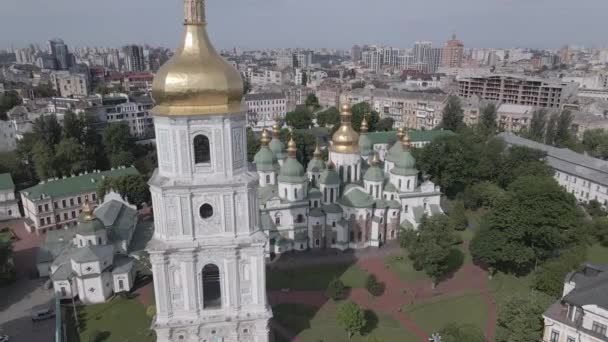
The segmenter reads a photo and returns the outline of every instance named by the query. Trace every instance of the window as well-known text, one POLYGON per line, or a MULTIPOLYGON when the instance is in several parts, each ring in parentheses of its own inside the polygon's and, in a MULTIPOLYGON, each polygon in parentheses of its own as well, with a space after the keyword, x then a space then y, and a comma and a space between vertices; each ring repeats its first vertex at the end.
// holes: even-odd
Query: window
POLYGON ((60 289, 61 293, 62 298, 63 297, 67 296, 67 292, 65 287, 63 286, 62 285, 60 289))
POLYGON ((294 198, 297 199, 298 199, 298 190, 296 189, 294 189, 294 198))
POLYGON ((74 206, 74 199, 72 198, 69 199, 70 205, 70 206, 74 206))
POLYGON ((92 200, 95 201, 96 199, 96 195, 94 192, 92 195, 92 200))
POLYGON ((50 211, 49 210, 49 208, 48 204, 44 204, 45 213, 46 212, 50 211))
MULTIPOLYGON (((60 222, 60 215, 56 215, 55 218, 55 222, 58 223, 60 222)), ((9 214, 10 216, 10 213, 9 214)))
POLYGON ((54 202, 53 205, 54 205, 54 209, 58 209, 58 202, 54 202))
POLYGON ((38 205, 38 212, 42 212, 42 205, 38 205))
POLYGON ((276 225, 280 225, 281 221, 281 220, 280 216, 276 216, 278 217, 275 217, 275 223, 276 225))
POLYGON ((210 149, 209 140, 206 136, 202 135, 197 135, 194 139, 194 154, 195 164, 206 163, 210 163, 210 149))
POLYGON ((330 189, 330 202, 333 202, 334 194, 334 189, 332 189, 334 188, 330 189))
POLYGON ((72 211, 72 218, 76 218, 76 212, 74 211, 72 211))
POLYGON ((65 208, 66 206, 66 200, 62 200, 62 207, 65 208))
POLYGON ((207 203, 206 203, 202 205, 199 210, 200 216, 204 219, 211 218, 209 217, 213 216, 213 209, 211 205, 207 203))
POLYGON ((317 239, 315 241, 315 246, 319 246, 320 245, 320 241, 321 240, 317 239))
POLYGON ((12 211, 10 208, 8 211, 8 216, 12 216, 12 211))
POLYGON ((552 330, 550 338, 550 342, 558 342, 559 340, 559 332, 554 330, 552 330))
POLYGON ((98 237, 98 244, 101 245, 102 243, 102 238, 100 237, 98 237))
POLYGON ((358 241, 362 241, 362 232, 359 231, 357 235, 357 237, 358 241))
POLYGON ((567 337, 567 342, 576 342, 575 338, 570 336, 567 337))
POLYGON ((332 227, 336 227, 336 223, 334 220, 332 223, 332 227))
POLYGON ((217 308, 221 307, 221 292, 220 273, 219 268, 213 264, 209 264, 204 267, 202 272, 203 292, 203 306, 205 309, 210 308, 217 308))
POLYGON ((44 218, 41 218, 40 221, 40 225, 43 226, 44 224, 44 218))
POLYGON ((266 175, 266 182, 267 184, 271 182, 270 177, 270 175, 266 175))
POLYGON ((607 326, 598 322, 594 321, 592 327, 592 331, 602 335, 606 335, 607 327, 607 326))
POLYGON ((82 203, 81 197, 77 197, 77 203, 80 204, 82 203))
POLYGON ((64 213, 64 220, 68 220, 68 213, 64 213))
POLYGON ((296 223, 300 223, 304 222, 304 218, 302 214, 298 214, 296 219, 296 223))

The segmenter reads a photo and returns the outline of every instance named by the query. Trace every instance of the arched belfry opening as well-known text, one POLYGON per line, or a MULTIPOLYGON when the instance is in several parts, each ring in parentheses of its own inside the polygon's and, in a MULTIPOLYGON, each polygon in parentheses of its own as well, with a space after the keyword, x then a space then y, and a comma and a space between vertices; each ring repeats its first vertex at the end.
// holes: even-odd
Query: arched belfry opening
POLYGON ((197 135, 194 139, 193 143, 194 153, 195 164, 208 163, 210 162, 210 145, 208 137, 204 135, 197 135))
POLYGON ((221 288, 220 273, 219 268, 213 264, 209 264, 204 267, 202 272, 203 292, 203 306, 205 309, 212 308, 221 308, 221 288))

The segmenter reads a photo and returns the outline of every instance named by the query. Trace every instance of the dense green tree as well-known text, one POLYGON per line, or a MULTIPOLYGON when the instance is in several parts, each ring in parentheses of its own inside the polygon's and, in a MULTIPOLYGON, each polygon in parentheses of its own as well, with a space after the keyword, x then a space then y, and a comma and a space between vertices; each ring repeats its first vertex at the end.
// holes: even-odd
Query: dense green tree
POLYGON ((347 332, 349 340, 356 334, 360 334, 362 330, 365 326, 367 322, 363 310, 356 304, 352 302, 349 302, 342 305, 338 308, 337 313, 336 319, 338 324, 347 332))
POLYGON ((595 200, 588 201, 590 202, 585 205, 585 208, 587 212, 593 219, 607 216, 607 212, 603 209, 602 204, 598 201, 594 199, 595 200))
POLYGON ((51 84, 49 83, 40 83, 39 85, 34 88, 34 96, 37 98, 47 98, 55 96, 57 96, 57 92, 53 89, 51 84))
POLYGON ((317 123, 319 127, 335 126, 340 124, 340 114, 336 107, 331 107, 326 110, 317 114, 317 123))
POLYGON ((330 282, 327 287, 326 292, 326 296, 334 300, 338 300, 343 298, 346 289, 344 284, 343 283, 339 278, 335 277, 330 281, 330 282))
POLYGON ((580 225, 582 214, 573 196, 562 189, 553 178, 545 176, 525 176, 519 178, 510 185, 507 193, 486 216, 485 225, 472 240, 470 248, 473 255, 476 259, 495 269, 507 272, 518 272, 527 273, 536 266, 538 262, 547 259, 555 251, 565 247, 576 239, 577 233, 576 228, 580 225))
POLYGON ((559 115, 560 114, 554 113, 548 118, 547 125, 546 124, 544 143, 550 145, 554 145, 556 140, 557 131, 557 127, 559 115))
POLYGON ((443 215, 432 215, 434 216, 424 218, 421 224, 418 236, 409 243, 409 256, 412 260, 416 268, 424 269, 427 274, 432 280, 434 286, 444 276, 450 271, 449 259, 452 247, 457 240, 452 224, 447 216, 443 215))
POLYGON ((307 108, 301 106, 297 106, 295 110, 286 114, 285 119, 286 124, 290 126, 295 129, 309 129, 312 125, 313 117, 311 113, 307 108))
POLYGON ((465 210, 464 202, 461 200, 456 200, 453 204, 450 212, 449 213, 449 217, 453 226, 457 230, 465 230, 468 226, 468 222, 465 210))
POLYGON ((530 127, 527 137, 533 140, 540 142, 544 141, 546 125, 547 121, 547 114, 548 114, 547 110, 543 108, 539 108, 534 111, 531 118, 530 127))
POLYGON ((369 293, 373 296, 381 296, 384 291, 384 284, 379 283, 375 275, 373 274, 369 274, 366 279, 366 288, 369 293))
POLYGON ((453 131, 457 131, 465 125, 463 121, 464 117, 464 113, 462 108, 460 99, 456 96, 448 96, 448 99, 442 113, 442 117, 441 128, 448 129, 453 131))
POLYGON ((571 133, 571 126, 573 118, 571 112, 568 110, 563 110, 559 115, 556 122, 555 132, 554 145, 558 147, 566 147, 573 143, 574 138, 571 133))
POLYGON ((130 134, 130 130, 128 124, 121 122, 117 122, 113 123, 109 123, 106 127, 103 132, 103 144, 105 147, 106 152, 110 155, 115 154, 122 151, 127 151, 131 149, 131 145, 133 140, 130 134))
POLYGON ((110 155, 109 158, 111 167, 115 167, 128 166, 133 165, 134 161, 135 161, 135 157, 131 151, 119 151, 115 153, 110 155))
POLYGON ((316 95, 312 93, 308 95, 305 102, 307 108, 312 111, 316 110, 320 108, 319 101, 316 95))
POLYGON ((125 198, 131 203, 139 206, 143 203, 149 203, 151 198, 146 179, 141 175, 127 175, 125 176, 106 178, 99 184, 97 190, 98 198, 103 199, 105 194, 113 190, 120 194, 124 198, 125 198))
POLYGON ((545 153, 541 151, 522 146, 513 146, 506 153, 502 155, 502 159, 501 163, 496 165, 499 169, 498 176, 495 180, 497 184, 504 188, 508 187, 516 178, 523 176, 552 176, 553 172, 551 168, 544 163, 545 153))
POLYGON ((14 265, 12 257, 13 257, 13 252, 12 243, 9 241, 0 241, 0 285, 4 285, 14 281, 16 274, 14 265))
POLYGON ((537 340, 541 338, 544 327, 544 323, 542 315, 551 302, 551 298, 541 293, 533 292, 511 297, 505 303, 499 307, 495 340, 497 342, 528 342, 537 340))
POLYGON ((608 159, 608 131, 601 129, 594 129, 585 131, 583 135, 583 139, 582 143, 585 151, 594 157, 604 159, 608 159))
POLYGON ((568 273, 578 268, 586 259, 587 249, 583 243, 572 247, 565 251, 558 257, 547 262, 537 270, 534 275, 534 288, 556 299, 560 298, 562 293, 564 279, 568 273))
POLYGON ((494 183, 487 181, 483 181, 467 188, 463 194, 464 207, 471 209, 477 209, 481 207, 488 208, 492 208, 505 196, 505 190, 494 183))
POLYGON ((17 92, 12 90, 7 91, 3 93, 5 94, 0 94, 0 120, 6 120, 7 117, 6 114, 9 110, 16 106, 21 104, 22 101, 17 92))
POLYGON ((61 139, 62 135, 62 128, 60 124, 59 124, 55 115, 46 115, 38 118, 34 121, 32 129, 34 134, 39 139, 45 144, 51 148, 57 144, 58 144, 61 139))
POLYGON ((497 125, 496 123, 497 111, 496 105, 494 103, 490 103, 485 106, 481 109, 480 124, 481 128, 487 133, 492 134, 496 131, 497 125))
POLYGON ((84 128, 81 122, 79 117, 74 113, 69 111, 64 115, 63 128, 63 136, 66 138, 75 138, 80 142, 82 137, 84 128))
POLYGON ((25 164, 24 166, 23 160, 18 157, 17 153, 13 152, 0 152, 0 173, 10 173, 12 177, 14 182, 18 185, 20 183, 26 183, 30 180, 30 176, 27 168, 25 164))
POLYGON ((385 118, 380 119, 376 128, 376 131, 392 131, 393 129, 394 123, 394 119, 393 119, 389 117, 385 117, 385 118))
POLYGON ((362 121, 364 117, 367 119, 369 131, 372 132, 376 131, 379 120, 380 120, 378 112, 372 110, 369 104, 365 102, 360 103, 356 104, 351 107, 352 117, 352 126, 355 131, 359 132, 362 121))
POLYGON ((452 323, 445 326, 439 333, 441 337, 441 342, 485 342, 486 340, 484 335, 480 328, 475 325, 471 324, 462 324, 452 323))
POLYGON ((37 142, 36 142, 32 149, 32 160, 34 164, 34 170, 36 174, 38 179, 45 180, 56 176, 57 173, 53 166, 54 158, 54 152, 49 145, 45 144, 42 140, 37 142))
POLYGON ((93 169, 95 162, 87 160, 84 147, 80 144, 76 138, 63 138, 55 148, 54 167, 57 173, 67 176, 71 174, 76 174, 83 171, 93 169))
POLYGON ((590 222, 589 232, 591 235, 593 237, 603 245, 603 246, 608 247, 608 217, 595 217, 591 223, 590 222))
POLYGON ((261 145, 259 140, 256 136, 252 129, 248 127, 246 132, 247 136, 247 153, 248 161, 252 163, 255 155, 259 150, 261 145))

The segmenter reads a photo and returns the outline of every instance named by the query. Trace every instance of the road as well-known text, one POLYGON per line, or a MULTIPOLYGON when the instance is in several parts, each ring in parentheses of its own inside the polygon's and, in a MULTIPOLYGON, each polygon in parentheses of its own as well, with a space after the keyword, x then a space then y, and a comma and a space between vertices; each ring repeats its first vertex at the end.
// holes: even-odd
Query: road
POLYGON ((30 279, 29 274, 35 266, 35 259, 37 250, 44 237, 29 233, 25 230, 22 220, 0 222, 1 227, 9 226, 21 239, 13 243, 14 255, 14 260, 17 272, 17 279, 15 283, 0 289, 0 328, 3 334, 9 335, 11 342, 48 341, 54 341, 54 320, 49 320, 33 323, 30 317, 30 309, 34 306, 51 303, 53 299, 53 291, 44 289, 45 279, 30 279))

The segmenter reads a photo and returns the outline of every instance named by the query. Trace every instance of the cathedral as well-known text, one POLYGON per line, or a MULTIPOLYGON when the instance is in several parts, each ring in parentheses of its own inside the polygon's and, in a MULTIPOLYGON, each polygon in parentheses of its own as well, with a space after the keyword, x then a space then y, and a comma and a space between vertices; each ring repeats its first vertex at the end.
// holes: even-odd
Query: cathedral
POLYGON ((175 54, 158 72, 154 80, 152 94, 157 104, 153 109, 159 167, 149 180, 154 216, 154 234, 147 246, 152 267, 156 305, 156 315, 152 324, 159 342, 269 342, 269 322, 272 312, 267 302, 265 287, 265 247, 268 238, 260 228, 259 206, 257 194, 258 174, 249 170, 246 155, 246 120, 247 110, 242 103, 243 83, 239 72, 221 58, 211 44, 206 31, 204 0, 184 0, 184 31, 181 43, 175 54))
POLYGON ((323 248, 334 248, 342 250, 354 248, 379 247, 387 241, 396 239, 399 229, 417 229, 423 216, 441 213, 440 201, 441 193, 440 188, 427 179, 421 181, 415 160, 411 153, 411 144, 408 133, 403 129, 399 129, 396 135, 396 141, 386 153, 379 153, 369 138, 367 122, 363 119, 360 136, 351 126, 352 114, 349 105, 345 104, 340 109, 341 125, 333 136, 329 148, 329 163, 322 161, 318 145, 306 170, 296 158, 296 147, 293 139, 289 141, 286 148, 278 138, 279 128, 274 125, 272 140, 266 130, 262 131, 261 148, 253 159, 259 176, 260 219, 262 227, 269 239, 266 252, 271 255, 292 251, 323 248))

